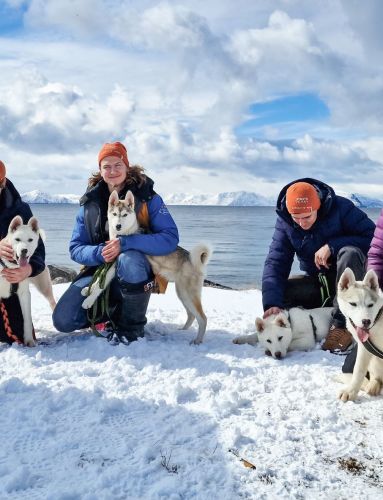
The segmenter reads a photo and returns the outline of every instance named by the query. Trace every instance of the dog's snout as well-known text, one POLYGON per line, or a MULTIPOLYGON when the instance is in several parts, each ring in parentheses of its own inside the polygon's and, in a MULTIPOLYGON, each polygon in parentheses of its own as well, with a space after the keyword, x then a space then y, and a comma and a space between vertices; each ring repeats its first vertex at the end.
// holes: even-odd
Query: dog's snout
POLYGON ((363 319, 362 322, 364 328, 368 328, 370 326, 371 322, 371 320, 367 319, 363 319))
POLYGON ((22 249, 20 253, 21 256, 25 257, 27 254, 27 249, 22 249))
POLYGON ((275 353, 275 358, 278 359, 282 359, 282 353, 279 351, 275 353))
POLYGON ((121 224, 117 224, 116 226, 116 230, 118 231, 121 230, 122 225, 121 224))

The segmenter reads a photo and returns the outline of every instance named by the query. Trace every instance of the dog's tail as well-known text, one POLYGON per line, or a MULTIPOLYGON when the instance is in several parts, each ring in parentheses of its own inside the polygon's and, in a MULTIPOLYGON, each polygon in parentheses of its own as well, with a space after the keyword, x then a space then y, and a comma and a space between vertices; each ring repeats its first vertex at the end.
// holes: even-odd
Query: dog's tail
POLYGON ((212 253, 212 249, 207 243, 202 243, 195 246, 190 252, 190 259, 193 266, 200 271, 204 271, 211 257, 212 253))

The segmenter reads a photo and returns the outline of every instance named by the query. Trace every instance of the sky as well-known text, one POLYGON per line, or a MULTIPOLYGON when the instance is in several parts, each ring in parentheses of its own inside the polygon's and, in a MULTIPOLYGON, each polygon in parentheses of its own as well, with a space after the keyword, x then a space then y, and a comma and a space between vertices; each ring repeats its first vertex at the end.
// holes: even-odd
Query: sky
POLYGON ((291 0, 229 0, 187 0, 163 2, 143 0, 1 0, 0 8, 0 158, 7 165, 8 175, 21 193, 37 189, 54 194, 83 194, 89 175, 97 169, 97 154, 103 143, 120 140, 127 146, 130 162, 142 165, 155 181, 156 192, 165 196, 176 192, 194 195, 242 190, 275 197, 285 184, 295 179, 308 176, 330 183, 336 190, 383 198, 383 66, 381 62, 383 35, 380 25, 383 13, 383 3, 378 0, 325 0, 318 2, 291 0))

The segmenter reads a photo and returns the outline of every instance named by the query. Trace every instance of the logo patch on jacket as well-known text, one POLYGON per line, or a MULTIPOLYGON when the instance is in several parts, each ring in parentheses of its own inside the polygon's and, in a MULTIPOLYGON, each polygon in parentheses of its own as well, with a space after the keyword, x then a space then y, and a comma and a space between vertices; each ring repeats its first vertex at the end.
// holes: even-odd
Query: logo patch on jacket
POLYGON ((167 206, 164 204, 163 203, 159 210, 159 213, 163 215, 169 215, 169 212, 167 206))

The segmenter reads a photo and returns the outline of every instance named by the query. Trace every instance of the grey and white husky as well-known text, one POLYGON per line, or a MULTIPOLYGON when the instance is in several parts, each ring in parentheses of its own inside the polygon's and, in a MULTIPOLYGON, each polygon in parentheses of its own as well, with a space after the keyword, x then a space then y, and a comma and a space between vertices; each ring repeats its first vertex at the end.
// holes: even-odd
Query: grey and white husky
MULTIPOLYGON (((160 256, 146 255, 154 273, 164 277, 168 281, 175 282, 176 293, 187 311, 187 319, 182 329, 188 329, 196 318, 199 326, 197 335, 192 344, 201 344, 206 330, 207 320, 201 304, 201 293, 207 265, 212 252, 209 246, 204 243, 196 246, 189 252, 179 247, 173 252, 167 255, 160 256)), ((140 232, 140 228, 136 217, 134 196, 131 191, 127 192, 124 200, 119 200, 118 193, 114 190, 109 197, 108 210, 109 235, 111 239, 115 238, 120 235, 128 235, 140 232)), ((89 309, 103 290, 97 281, 89 287, 83 288, 82 293, 86 298, 81 307, 89 309)), ((115 275, 116 267, 115 262, 106 274, 105 287, 109 284, 115 275)))
MULTIPOLYGON (((36 217, 29 218, 28 224, 23 224, 23 219, 19 216, 15 216, 10 223, 5 241, 9 243, 12 247, 14 252, 14 261, 9 261, 3 258, 1 267, 16 268, 24 266, 28 264, 30 258, 36 250, 38 243, 40 237, 45 238, 43 231, 39 227, 36 217)), ((33 329, 31 311, 31 296, 29 288, 29 282, 33 283, 41 294, 45 296, 53 310, 56 304, 53 294, 52 285, 48 268, 46 267, 43 272, 36 276, 26 279, 19 283, 16 292, 18 296, 23 317, 23 324, 24 344, 31 347, 35 345, 35 341, 33 337, 33 329)), ((0 299, 7 298, 11 295, 11 285, 0 273, 0 299)))
POLYGON ((353 271, 348 268, 343 273, 338 284, 337 296, 340 309, 346 319, 347 328, 350 332, 358 345, 356 362, 352 374, 343 374, 336 379, 347 383, 340 391, 338 397, 344 402, 356 399, 358 393, 361 388, 371 395, 379 395, 383 384, 383 360, 366 349, 368 345, 383 352, 383 297, 379 288, 378 277, 373 270, 368 271, 362 281, 356 281, 353 271), (369 380, 365 377, 368 371, 369 380))
POLYGON ((288 351, 301 350, 310 350, 314 348, 316 343, 324 339, 328 332, 331 320, 332 307, 305 309, 298 307, 293 307, 287 311, 283 311, 275 315, 272 315, 265 319, 257 317, 255 323, 257 333, 250 335, 240 336, 233 339, 233 343, 238 344, 246 344, 255 345, 258 341, 261 347, 265 350, 265 354, 271 356, 276 359, 281 359, 285 357, 288 351))

